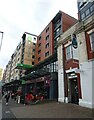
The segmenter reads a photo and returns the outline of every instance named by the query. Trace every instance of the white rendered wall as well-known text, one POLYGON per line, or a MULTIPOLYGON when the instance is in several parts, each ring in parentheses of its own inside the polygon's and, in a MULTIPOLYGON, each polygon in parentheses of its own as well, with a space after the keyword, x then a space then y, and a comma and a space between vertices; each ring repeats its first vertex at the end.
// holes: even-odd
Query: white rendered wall
POLYGON ((94 61, 88 61, 90 62, 85 62, 81 64, 80 65, 80 69, 83 71, 80 73, 81 77, 81 85, 82 95, 82 99, 79 100, 79 104, 82 106, 89 107, 90 108, 94 108, 94 101, 93 97, 94 91, 93 90, 94 84, 93 86, 94 81, 93 83, 94 79, 93 80, 94 76, 94 72, 93 74, 94 68, 93 64, 94 66, 94 61))
POLYGON ((87 52, 86 43, 85 32, 84 31, 78 34, 77 35, 78 49, 78 53, 79 63, 82 63, 87 61, 88 60, 87 56, 87 52))

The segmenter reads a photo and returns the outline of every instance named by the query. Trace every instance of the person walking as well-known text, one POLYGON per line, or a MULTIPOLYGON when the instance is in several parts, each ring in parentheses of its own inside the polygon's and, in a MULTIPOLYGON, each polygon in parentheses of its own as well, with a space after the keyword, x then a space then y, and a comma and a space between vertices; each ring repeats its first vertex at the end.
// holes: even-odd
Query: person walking
POLYGON ((10 92, 8 91, 5 96, 6 101, 6 105, 8 105, 9 100, 10 96, 10 92))

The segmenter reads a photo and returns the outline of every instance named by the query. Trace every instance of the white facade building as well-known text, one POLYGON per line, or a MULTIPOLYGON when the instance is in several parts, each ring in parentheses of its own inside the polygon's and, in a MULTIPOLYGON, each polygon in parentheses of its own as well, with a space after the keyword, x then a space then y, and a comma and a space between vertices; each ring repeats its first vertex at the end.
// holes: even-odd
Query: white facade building
MULTIPOLYGON (((68 97, 69 93, 68 94, 66 98, 66 95, 65 97, 64 90, 66 86, 64 84, 65 79, 64 76, 64 71, 65 67, 63 60, 64 62, 64 55, 66 56, 66 51, 63 55, 63 50, 62 52, 63 47, 67 48, 64 45, 62 48, 62 45, 66 43, 68 44, 70 41, 70 34, 71 36, 74 32, 76 34, 78 46, 77 52, 78 51, 79 64, 79 68, 72 68, 70 64, 70 70, 65 70, 67 74, 69 72, 76 71, 74 72, 80 75, 80 82, 81 88, 79 88, 78 92, 78 93, 81 92, 80 94, 81 96, 79 98, 79 102, 78 104, 82 106, 90 108, 94 108, 94 75, 94 15, 90 17, 82 22, 79 22, 73 26, 64 33, 62 35, 60 39, 59 38, 58 47, 58 80, 58 90, 59 92, 58 101, 63 102, 69 102, 69 98, 68 97)), ((69 92, 69 87, 68 89, 68 93, 69 92)), ((66 79, 68 79, 67 77, 66 79)), ((79 85, 77 86, 79 87, 79 85)), ((68 64, 67 65, 68 67, 68 64)))

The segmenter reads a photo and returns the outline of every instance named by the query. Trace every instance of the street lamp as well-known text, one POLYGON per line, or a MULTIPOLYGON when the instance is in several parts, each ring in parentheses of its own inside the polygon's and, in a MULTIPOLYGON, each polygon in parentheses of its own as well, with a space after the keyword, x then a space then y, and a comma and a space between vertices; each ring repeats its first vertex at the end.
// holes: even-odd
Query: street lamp
POLYGON ((4 32, 0 31, 1 35, 2 33, 0 45, 0 51, 1 49, 3 37, 3 33, 4 32))

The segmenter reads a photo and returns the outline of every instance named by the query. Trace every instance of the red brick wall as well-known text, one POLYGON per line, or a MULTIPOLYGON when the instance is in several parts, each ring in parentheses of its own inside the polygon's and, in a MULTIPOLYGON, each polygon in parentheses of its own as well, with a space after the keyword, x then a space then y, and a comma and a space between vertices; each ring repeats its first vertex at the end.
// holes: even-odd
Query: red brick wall
POLYGON ((65 69, 67 70, 71 68, 69 67, 74 68, 79 68, 79 61, 74 59, 69 59, 71 60, 65 61, 65 69))
POLYGON ((66 30, 77 22, 78 21, 74 18, 65 13, 62 12, 62 19, 63 27, 62 25, 63 29, 63 32, 66 31, 66 30))
POLYGON ((53 30, 52 26, 52 22, 51 21, 41 33, 38 37, 36 48, 36 57, 35 64, 36 64, 44 60, 46 58, 47 58, 46 56, 45 58, 45 54, 48 50, 49 52, 49 56, 47 57, 51 56, 53 53, 53 41, 52 43, 53 39, 53 32, 52 28, 53 30), (45 46, 48 42, 49 43, 49 47, 47 48, 45 48, 45 46), (47 40, 46 41, 46 36, 49 35, 49 39, 47 40), (49 26, 49 30, 46 34, 46 30, 49 26), (41 60, 38 62, 38 58, 41 57, 41 60), (41 51, 41 52, 39 55, 38 52, 40 49, 41 51), (40 42, 41 44, 41 45, 39 48, 38 46, 40 42), (39 40, 39 38, 41 35, 41 40, 39 40))
MULTIPOLYGON (((46 59, 47 57, 45 57, 45 54, 48 50, 49 52, 50 53, 48 57, 51 56, 54 52, 54 33, 52 20, 41 33, 40 35, 39 34, 36 48, 36 57, 35 64, 39 63, 38 60, 39 57, 41 57, 41 58, 40 62, 46 59), (48 41, 49 41, 49 48, 45 48, 45 46, 48 41), (49 40, 46 40, 46 37, 48 33, 49 35, 49 40), (50 32, 46 33, 46 30, 49 26, 49 31, 50 32), (38 54, 38 50, 41 49, 41 54, 38 54), (40 39, 39 41, 39 36, 41 35, 42 37, 41 41, 40 39), (41 43, 41 47, 39 49, 38 44, 41 43)), ((70 16, 62 12, 62 22, 63 26, 62 24, 63 29, 62 27, 62 32, 66 31, 70 26, 74 25, 77 21, 77 20, 70 16)))

